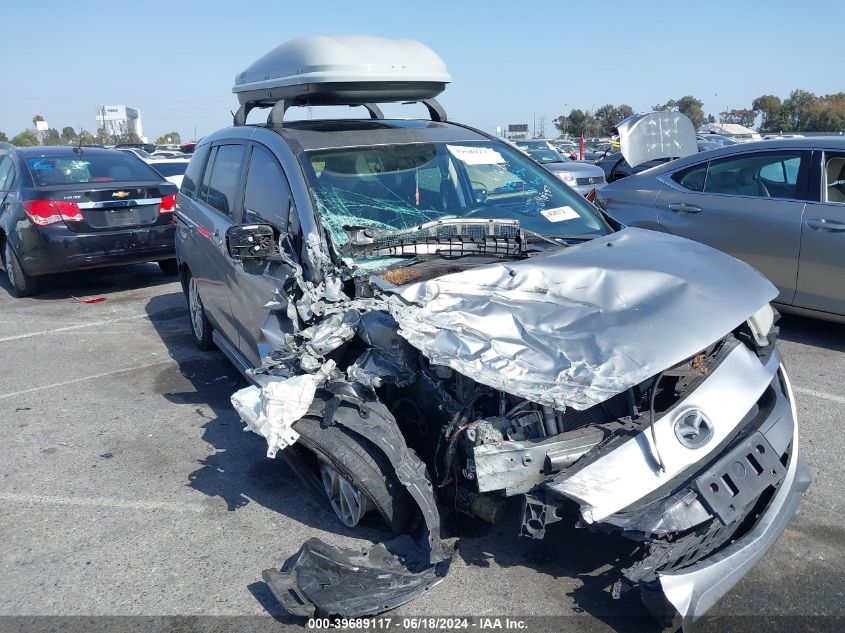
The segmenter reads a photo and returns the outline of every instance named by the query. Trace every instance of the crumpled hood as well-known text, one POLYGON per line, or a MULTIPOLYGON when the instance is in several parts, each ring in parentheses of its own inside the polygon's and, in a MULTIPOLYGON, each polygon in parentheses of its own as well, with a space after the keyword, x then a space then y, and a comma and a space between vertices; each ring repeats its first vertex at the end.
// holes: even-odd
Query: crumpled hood
POLYGON ((675 236, 628 227, 617 233, 531 259, 493 264, 390 290, 389 310, 400 326, 400 334, 435 364, 446 365, 480 383, 558 409, 584 409, 602 402, 699 352, 731 331, 778 294, 774 286, 752 267, 707 246, 675 236))

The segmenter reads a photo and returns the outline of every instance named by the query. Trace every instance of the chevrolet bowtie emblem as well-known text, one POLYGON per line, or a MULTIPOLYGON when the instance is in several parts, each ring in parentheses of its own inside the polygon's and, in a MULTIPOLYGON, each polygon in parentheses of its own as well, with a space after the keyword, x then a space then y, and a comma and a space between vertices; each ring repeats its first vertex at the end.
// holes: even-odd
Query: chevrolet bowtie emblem
POLYGON ((130 193, 126 191, 117 191, 112 194, 112 197, 123 198, 124 198, 130 195, 130 193))

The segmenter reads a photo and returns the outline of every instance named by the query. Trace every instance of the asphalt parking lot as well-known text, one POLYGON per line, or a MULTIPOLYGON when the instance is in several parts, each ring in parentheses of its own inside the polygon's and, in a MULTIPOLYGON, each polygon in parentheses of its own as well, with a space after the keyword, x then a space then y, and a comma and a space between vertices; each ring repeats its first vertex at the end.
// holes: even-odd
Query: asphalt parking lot
MULTIPOLYGON (((0 534, 0 615, 273 615, 281 625, 302 626, 286 616, 261 581, 260 570, 280 564, 312 535, 346 547, 379 539, 380 531, 345 529, 328 507, 304 488, 281 459, 266 459, 264 439, 247 432, 229 404, 229 395, 244 383, 220 352, 201 353, 193 346, 181 287, 152 264, 74 274, 58 279, 44 295, 16 300, 0 285, 0 534), (73 298, 106 297, 106 301, 86 305, 73 298)), ((720 603, 701 630, 724 630, 733 616, 793 616, 805 623, 813 616, 845 616, 845 502, 843 492, 845 441, 845 326, 794 317, 783 317, 781 346, 796 392, 803 445, 815 479, 797 515, 773 551, 720 603)), ((542 542, 516 538, 515 515, 494 528, 447 518, 444 532, 457 553, 447 580, 394 615, 561 615, 567 631, 659 630, 655 623, 636 617, 644 613, 635 599, 612 600, 603 575, 618 546, 583 530, 556 525, 542 542)))

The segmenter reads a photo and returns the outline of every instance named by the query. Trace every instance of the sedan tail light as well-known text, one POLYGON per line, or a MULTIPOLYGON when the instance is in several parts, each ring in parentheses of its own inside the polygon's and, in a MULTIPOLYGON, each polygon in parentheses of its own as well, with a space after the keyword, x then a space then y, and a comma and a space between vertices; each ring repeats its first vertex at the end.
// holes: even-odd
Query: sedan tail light
POLYGON ((159 212, 160 214, 169 213, 174 213, 177 199, 177 193, 173 193, 164 196, 163 195, 161 199, 159 212))
POLYGON ((84 220, 81 210, 75 202, 54 200, 39 199, 23 201, 22 205, 26 214, 33 223, 39 226, 45 226, 59 223, 63 221, 80 222, 84 220))

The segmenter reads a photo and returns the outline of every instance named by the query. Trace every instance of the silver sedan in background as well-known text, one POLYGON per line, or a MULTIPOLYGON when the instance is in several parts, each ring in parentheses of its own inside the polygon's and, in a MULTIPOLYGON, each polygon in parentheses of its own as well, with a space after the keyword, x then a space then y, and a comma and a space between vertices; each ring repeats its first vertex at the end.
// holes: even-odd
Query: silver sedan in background
POLYGON ((626 225, 653 229, 693 239, 719 249, 749 263, 766 276, 778 289, 779 295, 775 301, 781 310, 845 323, 845 140, 841 137, 814 137, 738 144, 686 157, 611 183, 599 192, 596 203, 613 218, 626 225))
POLYGON ((589 162, 575 161, 565 156, 547 140, 540 139, 512 141, 514 145, 552 172, 566 184, 585 196, 594 189, 600 189, 606 184, 604 170, 589 162))

